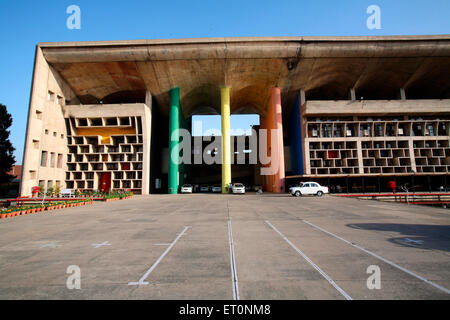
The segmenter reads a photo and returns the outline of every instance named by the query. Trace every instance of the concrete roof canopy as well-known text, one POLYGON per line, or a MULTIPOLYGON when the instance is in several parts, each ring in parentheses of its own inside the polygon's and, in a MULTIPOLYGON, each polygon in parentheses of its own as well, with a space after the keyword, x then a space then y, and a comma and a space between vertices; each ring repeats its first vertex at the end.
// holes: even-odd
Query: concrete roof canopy
POLYGON ((264 115, 269 104, 271 87, 278 86, 282 89, 283 108, 290 108, 299 89, 305 90, 307 99, 316 100, 347 100, 350 88, 355 88, 358 97, 369 99, 395 99, 400 88, 404 88, 408 98, 432 98, 437 99, 450 98, 450 35, 431 36, 342 37, 282 37, 248 38, 215 38, 193 39, 115 41, 93 42, 39 43, 47 61, 71 87, 82 103, 109 102, 143 102, 146 89, 154 96, 163 114, 167 115, 169 100, 168 91, 174 87, 180 87, 183 110, 186 117, 197 113, 220 113, 219 86, 231 86, 231 113, 257 113, 264 115))

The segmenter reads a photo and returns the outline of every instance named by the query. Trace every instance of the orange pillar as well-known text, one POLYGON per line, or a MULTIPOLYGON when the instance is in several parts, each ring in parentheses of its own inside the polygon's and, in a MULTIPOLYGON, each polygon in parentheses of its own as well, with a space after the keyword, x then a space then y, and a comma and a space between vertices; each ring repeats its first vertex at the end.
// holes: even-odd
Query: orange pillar
MULTIPOLYGON (((266 126, 267 132, 267 151, 268 155, 272 158, 273 152, 271 142, 272 137, 272 133, 271 130, 274 129, 273 126, 273 116, 269 109, 269 112, 266 126)), ((273 192, 273 175, 268 175, 267 178, 267 184, 266 188, 268 192, 273 192)), ((270 167, 272 165, 272 161, 271 160, 267 166, 266 164, 266 167, 270 167)))
MULTIPOLYGON (((271 91, 271 101, 269 109, 267 122, 267 127, 271 129, 276 129, 275 133, 271 131, 270 134, 276 134, 277 145, 276 149, 270 148, 271 152, 270 152, 272 159, 276 156, 278 161, 278 167, 275 174, 270 177, 269 182, 272 186, 267 189, 270 191, 278 193, 282 193, 285 192, 285 177, 284 154, 283 134, 282 119, 281 97, 280 88, 274 87, 271 91)), ((272 140, 272 137, 270 135, 269 144, 272 140)))

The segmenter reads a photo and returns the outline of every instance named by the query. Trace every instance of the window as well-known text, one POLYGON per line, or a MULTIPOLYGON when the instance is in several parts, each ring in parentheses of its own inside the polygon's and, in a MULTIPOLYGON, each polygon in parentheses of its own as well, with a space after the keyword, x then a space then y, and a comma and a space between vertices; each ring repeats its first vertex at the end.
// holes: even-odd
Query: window
POLYGON ((55 94, 51 91, 48 91, 47 100, 49 101, 53 101, 54 99, 55 94))
POLYGON ((39 180, 39 187, 41 188, 41 192, 44 191, 45 185, 45 180, 39 180))
POLYGON ((128 125, 129 123, 129 118, 127 117, 123 117, 119 118, 119 121, 120 125, 128 125))
POLYGON ((107 126, 117 126, 117 118, 106 118, 105 121, 107 126))
POLYGON ((48 182, 47 180, 47 190, 51 188, 52 188, 53 183, 52 182, 50 179, 48 182))
POLYGON ((50 167, 54 168, 55 166, 55 153, 53 152, 51 152, 50 157, 50 167))
POLYGON ((53 136, 56 137, 57 136, 57 132, 53 132, 53 136))
POLYGON ((42 112, 40 110, 36 110, 36 115, 37 119, 42 119, 42 112))
POLYGON ((93 118, 89 119, 90 121, 90 125, 93 126, 103 126, 103 123, 101 118, 93 118))
POLYGON ((64 134, 62 134, 60 135, 61 139, 64 139, 64 134))
POLYGON ((47 158, 48 154, 47 151, 42 151, 41 156, 41 164, 39 164, 43 167, 46 167, 47 163, 47 158))
POLYGON ((49 130, 48 129, 44 129, 46 130, 44 131, 47 136, 49 134, 49 130))
POLYGON ((63 155, 62 154, 58 154, 57 161, 57 168, 62 168, 63 155))
POLYGON ((86 118, 79 118, 78 120, 77 118, 78 126, 86 126, 88 125, 87 120, 86 118))

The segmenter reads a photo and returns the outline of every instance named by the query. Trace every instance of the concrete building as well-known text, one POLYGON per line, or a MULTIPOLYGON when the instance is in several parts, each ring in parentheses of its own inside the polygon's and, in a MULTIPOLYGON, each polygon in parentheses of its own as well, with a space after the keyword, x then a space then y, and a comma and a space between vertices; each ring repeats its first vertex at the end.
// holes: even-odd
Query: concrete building
MULTIPOLYGON (((22 195, 30 195, 33 186, 49 187, 56 186, 85 190, 131 189, 138 193, 168 192, 177 194, 179 184, 189 180, 189 171, 171 160, 168 155, 177 152, 179 137, 173 134, 177 128, 190 129, 190 117, 196 114, 220 114, 222 119, 221 157, 221 176, 223 191, 233 180, 233 167, 230 163, 230 114, 251 113, 260 115, 260 128, 276 129, 276 148, 268 145, 270 153, 279 155, 280 165, 276 173, 258 178, 267 191, 284 192, 289 185, 305 179, 318 181, 345 191, 383 190, 387 181, 393 180, 431 190, 446 185, 450 167, 450 35, 433 36, 229 38, 89 42, 43 43, 37 44, 25 144, 21 190, 22 195)), ((258 175, 258 170, 250 170, 252 175, 258 175)))

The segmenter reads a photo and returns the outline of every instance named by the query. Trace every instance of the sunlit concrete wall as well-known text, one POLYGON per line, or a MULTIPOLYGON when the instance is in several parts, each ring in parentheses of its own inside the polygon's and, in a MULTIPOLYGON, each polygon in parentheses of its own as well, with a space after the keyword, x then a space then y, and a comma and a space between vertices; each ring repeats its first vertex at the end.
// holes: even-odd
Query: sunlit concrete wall
POLYGON ((32 187, 38 185, 40 180, 45 180, 45 186, 50 179, 54 187, 56 181, 60 181, 62 187, 64 187, 65 174, 66 168, 67 144, 65 123, 62 111, 62 106, 69 102, 73 103, 77 103, 76 96, 68 85, 53 69, 46 61, 43 56, 41 48, 37 46, 36 50, 34 70, 32 83, 25 144, 23 159, 23 167, 20 191, 22 195, 31 195, 32 187), (41 154, 43 150, 48 152, 47 166, 41 166, 41 154), (50 156, 51 152, 55 153, 55 167, 50 167, 50 156), (61 167, 57 168, 57 154, 61 154, 63 158, 61 167))

